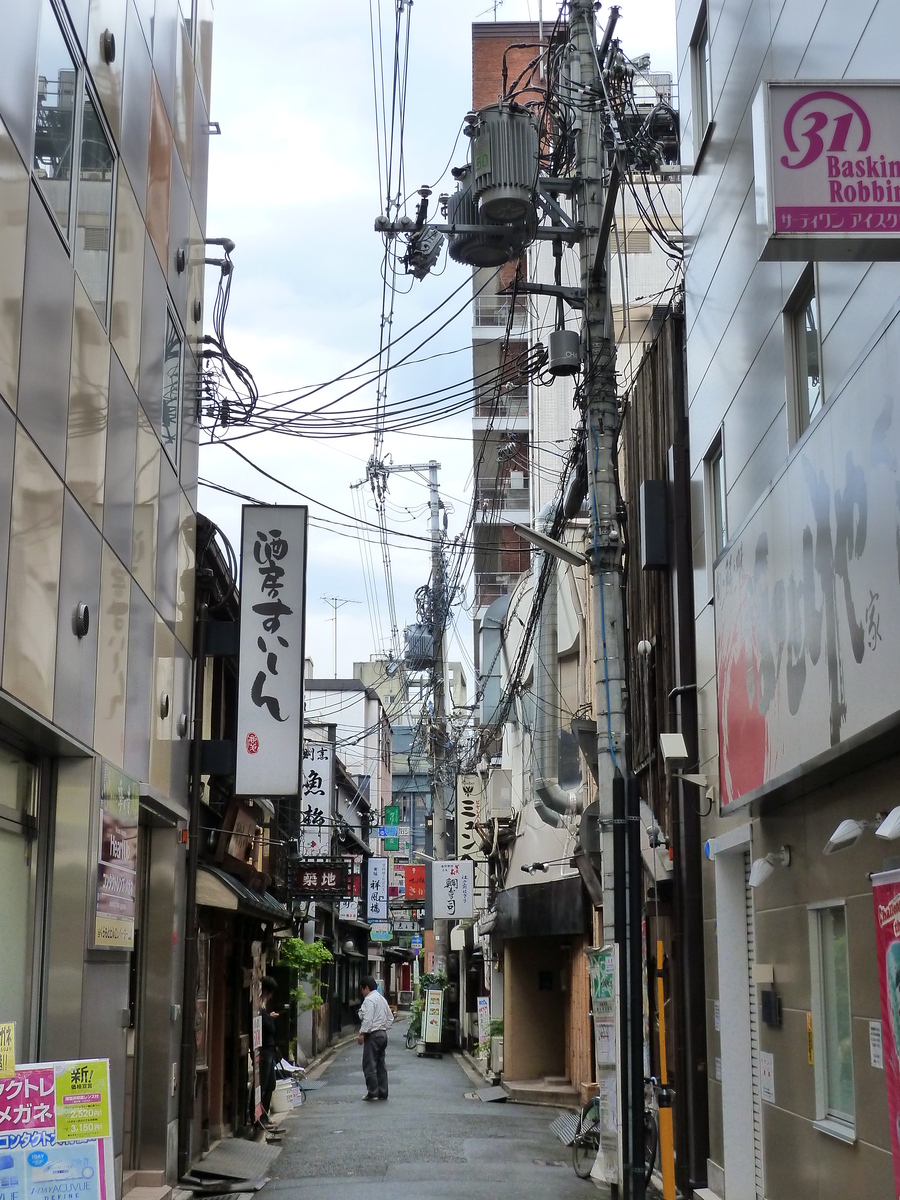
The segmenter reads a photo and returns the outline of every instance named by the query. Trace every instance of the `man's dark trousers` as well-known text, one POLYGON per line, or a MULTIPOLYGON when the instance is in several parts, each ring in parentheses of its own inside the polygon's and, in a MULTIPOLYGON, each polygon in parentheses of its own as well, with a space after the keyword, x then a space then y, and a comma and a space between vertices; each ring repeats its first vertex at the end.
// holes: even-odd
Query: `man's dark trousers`
POLYGON ((388 1098, 388 1075, 385 1060, 385 1054, 388 1041, 387 1031, 377 1030, 364 1035, 362 1067, 366 1082, 368 1094, 384 1099, 388 1098))

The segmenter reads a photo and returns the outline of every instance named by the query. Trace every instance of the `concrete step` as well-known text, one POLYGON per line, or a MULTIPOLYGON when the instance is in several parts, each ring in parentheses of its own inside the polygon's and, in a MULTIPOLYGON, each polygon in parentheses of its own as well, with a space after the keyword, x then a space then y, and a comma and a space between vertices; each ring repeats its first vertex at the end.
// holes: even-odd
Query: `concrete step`
POLYGON ((166 1185, 165 1170, 148 1170, 132 1169, 123 1172, 122 1193, 123 1197, 134 1189, 143 1187, 158 1188, 166 1185))
POLYGON ((171 1186, 165 1184, 158 1186, 144 1186, 140 1185, 130 1187, 126 1193, 125 1189, 125 1182, 123 1177, 123 1199, 127 1196, 129 1200, 171 1200, 172 1192, 171 1186))
POLYGON ((502 1085, 513 1102, 537 1104, 578 1109, 581 1105, 580 1091, 572 1086, 569 1081, 556 1077, 531 1080, 510 1081, 503 1078, 502 1085))

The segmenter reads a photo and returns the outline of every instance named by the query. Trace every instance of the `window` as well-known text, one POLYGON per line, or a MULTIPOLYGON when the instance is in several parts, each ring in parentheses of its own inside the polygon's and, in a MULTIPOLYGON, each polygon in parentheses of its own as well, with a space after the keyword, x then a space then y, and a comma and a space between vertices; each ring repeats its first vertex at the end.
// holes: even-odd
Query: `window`
POLYGON ((109 275, 109 258, 113 204, 114 157, 92 98, 85 96, 81 126, 80 167, 76 206, 76 227, 75 258, 76 268, 99 318, 106 325, 109 275))
POLYGON ((34 174, 42 193, 64 236, 69 235, 73 160, 74 155, 77 70, 52 6, 45 0, 42 13, 38 60, 37 100, 35 122, 34 174))
POLYGON ((705 143, 711 125, 712 113, 712 91, 709 30, 707 8, 705 2, 700 11, 692 40, 690 45, 693 119, 695 160, 699 158, 705 143))
POLYGON ((814 268, 810 265, 804 273, 785 310, 786 356, 788 362, 789 432, 791 444, 796 442, 823 409, 820 324, 814 268))
POLYGON ((727 513, 723 449, 721 431, 710 448, 705 459, 706 511, 707 524, 709 533, 708 542, 711 563, 715 561, 726 545, 727 539, 727 513))
POLYGON ((35 121, 34 177, 66 243, 73 253, 76 269, 101 321, 107 322, 110 251, 113 209, 115 157, 97 105, 85 81, 85 73, 74 58, 50 0, 45 0, 41 17, 35 121))
POLYGON ((814 1052, 817 1128, 847 1140, 855 1138, 855 1106, 852 1052, 852 1033, 846 912, 845 904, 833 902, 810 908, 810 933, 814 1052))

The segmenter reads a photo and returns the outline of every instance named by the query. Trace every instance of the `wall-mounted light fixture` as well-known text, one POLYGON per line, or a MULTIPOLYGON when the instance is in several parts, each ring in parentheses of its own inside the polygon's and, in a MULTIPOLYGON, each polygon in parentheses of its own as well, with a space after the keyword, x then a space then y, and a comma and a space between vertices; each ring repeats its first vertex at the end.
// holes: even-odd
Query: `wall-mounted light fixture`
POLYGON ((706 799, 711 802, 716 801, 715 782, 706 773, 695 773, 678 771, 673 768, 690 762, 684 736, 680 732, 659 733, 660 752, 662 756, 666 773, 670 778, 683 780, 705 790, 706 799))
POLYGON ((900 806, 895 807, 883 818, 875 831, 875 836, 887 840, 894 840, 900 837, 900 806))
POLYGON ((847 849, 855 845, 868 825, 869 821, 860 821, 853 819, 846 819, 840 822, 828 840, 823 850, 823 854, 830 854, 847 849))
POLYGON ((749 881, 750 887, 756 888, 766 881, 774 872, 776 866, 789 867, 791 862, 791 854, 790 847, 786 845, 777 852, 771 852, 764 857, 754 860, 751 866, 749 881))
POLYGON ((876 836, 885 840, 894 840, 900 837, 900 806, 897 806, 888 813, 880 812, 875 814, 873 820, 846 819, 840 822, 828 840, 823 850, 824 854, 831 854, 854 846, 866 830, 873 825, 877 826, 874 830, 876 836))

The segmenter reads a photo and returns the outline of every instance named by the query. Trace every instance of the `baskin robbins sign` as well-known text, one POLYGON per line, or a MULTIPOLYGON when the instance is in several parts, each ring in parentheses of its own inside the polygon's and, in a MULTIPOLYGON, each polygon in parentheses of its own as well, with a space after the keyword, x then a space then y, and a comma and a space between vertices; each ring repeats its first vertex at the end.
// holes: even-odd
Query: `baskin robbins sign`
POLYGON ((753 105, 753 135, 757 218, 762 246, 760 257, 767 260, 900 260, 900 84, 887 82, 793 82, 762 83, 753 105))

